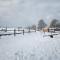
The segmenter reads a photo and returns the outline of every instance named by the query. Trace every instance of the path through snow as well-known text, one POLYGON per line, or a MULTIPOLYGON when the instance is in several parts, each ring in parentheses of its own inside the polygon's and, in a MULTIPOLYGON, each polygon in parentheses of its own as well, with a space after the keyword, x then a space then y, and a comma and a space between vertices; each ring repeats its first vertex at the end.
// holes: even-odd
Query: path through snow
POLYGON ((34 32, 30 33, 26 33, 24 36, 20 34, 21 35, 17 35, 14 37, 13 35, 9 36, 2 36, 2 38, 0 40, 0 60, 60 60, 60 38, 59 40, 60 36, 60 35, 54 36, 54 38, 53 39, 49 37, 44 37, 43 39, 43 33, 41 32, 34 32))

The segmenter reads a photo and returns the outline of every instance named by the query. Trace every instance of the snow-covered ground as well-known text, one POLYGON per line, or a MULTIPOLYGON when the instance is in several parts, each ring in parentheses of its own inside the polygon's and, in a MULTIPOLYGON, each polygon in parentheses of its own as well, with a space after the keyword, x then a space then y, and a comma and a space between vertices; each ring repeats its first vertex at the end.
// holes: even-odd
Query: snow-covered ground
MULTIPOLYGON (((60 35, 55 35, 54 38, 50 38, 49 36, 45 37, 43 37, 44 33, 42 32, 40 32, 36 31, 38 32, 26 33, 25 34, 25 35, 20 34, 15 36, 14 35, 8 36, 2 36, 0 40, 0 60, 60 60, 60 35)), ((47 32, 46 34, 48 34, 47 32)))

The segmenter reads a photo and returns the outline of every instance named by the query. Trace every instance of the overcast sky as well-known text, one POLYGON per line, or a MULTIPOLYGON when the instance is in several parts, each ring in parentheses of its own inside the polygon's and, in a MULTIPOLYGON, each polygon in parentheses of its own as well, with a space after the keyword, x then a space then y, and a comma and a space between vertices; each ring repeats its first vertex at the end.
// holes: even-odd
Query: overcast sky
POLYGON ((45 22, 49 22, 52 18, 56 18, 60 19, 60 0, 0 0, 0 25, 5 26, 5 25, 10 26, 25 26, 33 24, 37 24, 39 20, 43 18, 45 21, 45 22))

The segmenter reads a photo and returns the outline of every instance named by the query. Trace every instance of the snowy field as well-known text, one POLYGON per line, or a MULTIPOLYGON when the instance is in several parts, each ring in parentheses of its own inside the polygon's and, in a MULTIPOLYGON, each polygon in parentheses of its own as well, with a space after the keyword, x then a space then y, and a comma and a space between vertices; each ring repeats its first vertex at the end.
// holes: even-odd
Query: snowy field
MULTIPOLYGON (((38 32, 26 33, 24 35, 20 34, 15 36, 14 35, 8 36, 2 36, 0 40, 0 60, 60 60, 60 35, 55 35, 54 38, 50 38, 49 36, 45 37, 43 37, 44 33, 42 32, 40 32, 36 31, 38 32)), ((47 32, 46 34, 48 34, 47 32)))

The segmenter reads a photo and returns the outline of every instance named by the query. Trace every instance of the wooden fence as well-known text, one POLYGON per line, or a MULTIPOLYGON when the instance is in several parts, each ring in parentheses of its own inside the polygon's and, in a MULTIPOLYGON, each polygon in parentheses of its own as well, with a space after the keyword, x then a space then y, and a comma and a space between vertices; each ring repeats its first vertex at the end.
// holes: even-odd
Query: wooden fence
POLYGON ((9 35, 13 35, 16 36, 16 34, 23 34, 24 35, 26 33, 36 32, 36 30, 28 29, 17 29, 13 28, 15 29, 11 29, 5 28, 7 29, 0 29, 0 37, 3 36, 9 35), (4 33, 1 33, 2 32, 4 33))

